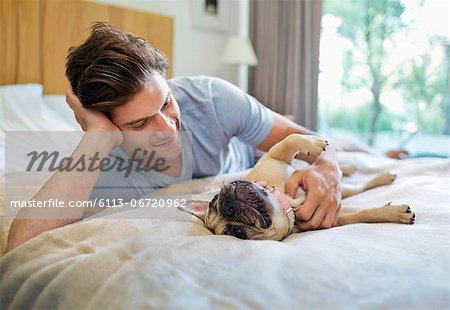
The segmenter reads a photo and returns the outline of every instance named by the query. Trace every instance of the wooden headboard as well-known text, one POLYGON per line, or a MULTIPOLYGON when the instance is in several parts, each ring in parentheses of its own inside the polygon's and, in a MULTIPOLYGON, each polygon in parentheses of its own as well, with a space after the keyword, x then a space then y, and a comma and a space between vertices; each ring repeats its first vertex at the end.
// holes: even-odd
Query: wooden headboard
POLYGON ((63 94, 67 85, 67 80, 65 76, 65 61, 69 47, 79 45, 89 34, 89 26, 96 21, 105 21, 113 24, 123 31, 130 32, 142 37, 161 50, 166 54, 170 66, 166 77, 171 78, 172 56, 173 18, 165 16, 132 10, 80 0, 0 0, 0 85, 23 83, 42 83, 46 94, 63 94))

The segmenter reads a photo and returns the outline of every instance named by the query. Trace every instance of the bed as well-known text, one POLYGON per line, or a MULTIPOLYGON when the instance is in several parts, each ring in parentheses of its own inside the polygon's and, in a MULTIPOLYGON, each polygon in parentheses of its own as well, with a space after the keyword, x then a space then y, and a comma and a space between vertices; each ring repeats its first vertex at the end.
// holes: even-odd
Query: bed
MULTIPOLYGON (((208 231, 200 220, 175 208, 166 208, 162 214, 155 208, 153 218, 139 213, 143 210, 132 210, 119 213, 99 213, 96 217, 44 233, 18 247, 1 258, 0 267, 2 273, 1 296, 1 308, 73 309, 188 308, 318 308, 423 309, 427 308, 440 309, 448 308, 450 304, 449 228, 450 220, 448 186, 450 182, 450 161, 445 159, 415 159, 398 161, 361 153, 339 153, 341 159, 356 164, 361 170, 354 178, 363 178, 382 170, 394 171, 399 176, 392 185, 374 189, 344 200, 344 205, 358 206, 362 209, 392 201, 396 203, 408 203, 416 213, 416 225, 384 224, 356 224, 324 230, 294 234, 281 241, 247 241, 228 236, 217 236, 208 231)), ((241 178, 244 172, 191 181, 183 186, 179 185, 151 197, 209 199, 223 182, 241 178)), ((7 224, 2 230, 3 238, 7 232, 7 224)))
MULTIPOLYGON (((1 224, 0 231, 1 259, 0 309, 87 309, 194 308, 271 309, 275 308, 336 309, 360 308, 375 309, 442 309, 450 307, 450 198, 448 192, 450 181, 450 160, 433 158, 394 160, 380 155, 352 152, 339 152, 339 161, 358 166, 359 172, 349 181, 358 181, 381 171, 390 171, 399 175, 393 184, 371 190, 344 200, 344 204, 364 209, 389 202, 409 204, 416 214, 416 225, 384 224, 358 224, 290 235, 282 241, 247 241, 228 236, 216 236, 206 229, 198 218, 174 208, 128 209, 121 212, 106 211, 73 224, 46 232, 26 242, 11 252, 3 254, 12 217, 8 212, 5 184, 8 179, 26 180, 33 178, 35 186, 19 188, 21 196, 29 200, 51 175, 47 173, 27 173, 5 170, 5 133, 11 131, 54 131, 75 132, 80 129, 64 101, 61 64, 51 62, 62 54, 47 54, 53 51, 64 50, 75 40, 87 21, 97 14, 114 19, 125 27, 141 27, 148 29, 148 18, 171 34, 173 21, 165 17, 138 15, 98 4, 70 0, 70 6, 59 5, 57 1, 18 1, 2 0, 3 9, 14 11, 13 18, 1 19, 8 36, 24 33, 45 41, 24 40, 1 50, 0 67, 5 68, 0 84, 21 84, 0 87, 0 206, 1 224), (78 11, 68 17, 75 32, 60 42, 53 41, 61 10, 78 11), (39 49, 39 55, 25 55, 11 49, 20 46, 29 53, 33 51, 32 43, 42 47, 43 42, 61 43, 60 47, 39 49), (25 71, 18 64, 25 61, 29 70, 25 71), (44 18, 39 14, 48 14, 54 18, 44 18)), ((211 199, 222 183, 241 178, 247 171, 191 181, 157 191, 144 198, 185 199, 189 202, 199 199, 211 199)), ((158 36, 162 28, 155 28, 154 39, 168 45, 165 52, 170 55, 171 41, 158 36)))
MULTIPOLYGON (((85 220, 41 234, 0 258, 2 279, 0 287, 0 308, 22 309, 27 308, 47 309, 54 308, 68 309, 179 308, 188 306, 194 308, 358 308, 417 309, 432 308, 441 309, 450 307, 450 266, 449 241, 450 207, 448 189, 450 182, 450 160, 433 158, 395 160, 380 156, 354 152, 339 152, 340 162, 356 165, 360 171, 348 181, 362 180, 380 171, 391 171, 399 175, 393 184, 371 190, 344 200, 344 205, 365 208, 381 205, 388 202, 409 204, 416 214, 416 225, 384 224, 358 224, 292 235, 280 242, 270 241, 246 241, 227 236, 217 236, 208 231, 200 220, 175 208, 137 209, 114 212, 105 211, 85 220)), ((20 105, 33 102, 39 107, 40 117, 49 121, 32 124, 15 119, 14 126, 26 129, 31 125, 37 131, 41 125, 47 130, 80 130, 66 104, 62 95, 44 95, 42 84, 0 86, 0 101, 5 98, 16 103, 3 110, 10 116, 15 114, 11 107, 16 107, 22 117, 27 117, 20 105)), ((247 171, 197 180, 171 186, 143 198, 184 199, 190 200, 211 199, 222 183, 241 178, 247 171)), ((12 217, 6 214, 5 180, 12 177, 18 179, 35 179, 34 186, 21 189, 21 197, 30 199, 51 174, 45 173, 33 174, 14 171, 0 177, 0 204, 3 216, 0 238, 3 251, 12 217)), ((29 107, 29 113, 38 113, 29 107)))

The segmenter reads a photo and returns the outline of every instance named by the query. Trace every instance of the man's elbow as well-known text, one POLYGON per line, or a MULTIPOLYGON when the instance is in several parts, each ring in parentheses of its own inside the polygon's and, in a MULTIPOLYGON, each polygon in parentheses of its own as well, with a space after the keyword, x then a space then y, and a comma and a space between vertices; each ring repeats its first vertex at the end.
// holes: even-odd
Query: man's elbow
POLYGON ((4 254, 14 249, 29 240, 47 231, 67 225, 78 221, 81 219, 44 219, 20 219, 16 218, 13 222, 10 229, 6 246, 4 254))

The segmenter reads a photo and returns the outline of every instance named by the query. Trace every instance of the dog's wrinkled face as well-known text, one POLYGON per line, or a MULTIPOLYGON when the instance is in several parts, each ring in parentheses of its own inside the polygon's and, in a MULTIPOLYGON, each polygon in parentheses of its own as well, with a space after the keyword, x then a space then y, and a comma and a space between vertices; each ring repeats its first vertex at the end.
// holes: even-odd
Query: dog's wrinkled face
POLYGON ((245 181, 234 181, 224 186, 218 194, 213 199, 210 203, 205 215, 204 221, 207 228, 216 234, 231 235, 241 239, 263 239, 280 240, 287 236, 289 232, 289 220, 287 215, 280 203, 274 196, 261 186, 251 182, 245 181))

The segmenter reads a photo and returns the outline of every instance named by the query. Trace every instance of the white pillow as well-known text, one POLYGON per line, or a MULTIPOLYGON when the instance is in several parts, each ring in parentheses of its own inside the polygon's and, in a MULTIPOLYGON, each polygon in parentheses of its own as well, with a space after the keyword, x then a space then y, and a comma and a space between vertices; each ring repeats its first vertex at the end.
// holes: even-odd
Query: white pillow
MULTIPOLYGON (((46 105, 43 100, 43 86, 39 84, 18 84, 12 85, 0 86, 0 175, 5 173, 5 132, 8 131, 73 131, 80 130, 80 127, 73 124, 68 123, 65 118, 59 115, 46 105)), ((48 135, 42 134, 42 139, 44 143, 48 135)))
POLYGON ((73 126, 77 130, 82 130, 80 126, 77 122, 75 118, 73 110, 68 105, 65 100, 65 95, 43 95, 43 99, 45 106, 49 108, 56 113, 61 117, 69 124, 73 126))
POLYGON ((79 129, 69 123, 45 105, 43 99, 43 86, 39 84, 19 84, 15 85, 0 86, 0 131, 71 131, 79 129))
POLYGON ((21 85, 14 85, 0 86, 0 174, 4 174, 5 170, 5 131, 9 128, 13 128, 15 123, 18 128, 19 128, 28 123, 29 115, 39 115, 43 105, 41 98, 43 93, 43 86, 39 84, 23 84, 21 85))
POLYGON ((0 86, 0 131, 13 130, 26 130, 26 128, 33 127, 32 120, 39 116, 42 110, 43 104, 42 98, 43 90, 43 86, 39 84, 23 84, 19 85, 14 85, 0 86))

